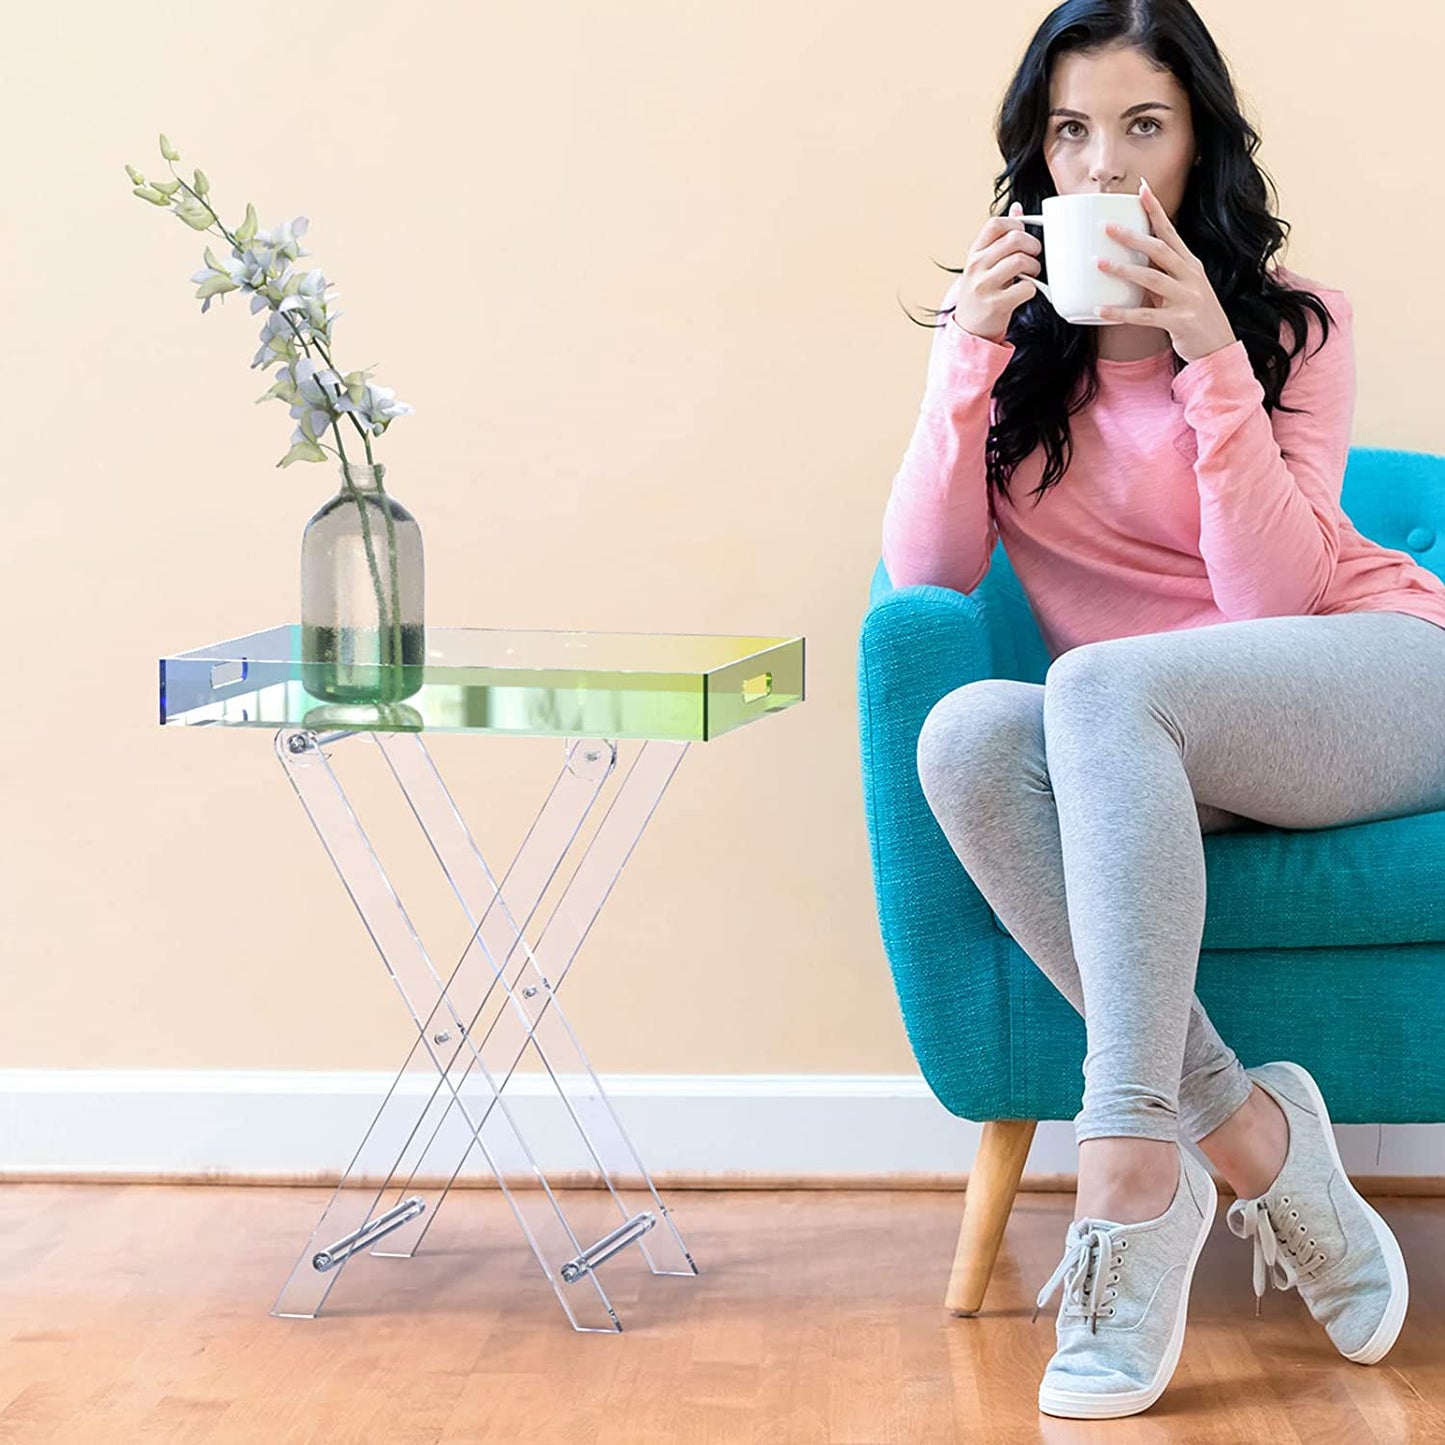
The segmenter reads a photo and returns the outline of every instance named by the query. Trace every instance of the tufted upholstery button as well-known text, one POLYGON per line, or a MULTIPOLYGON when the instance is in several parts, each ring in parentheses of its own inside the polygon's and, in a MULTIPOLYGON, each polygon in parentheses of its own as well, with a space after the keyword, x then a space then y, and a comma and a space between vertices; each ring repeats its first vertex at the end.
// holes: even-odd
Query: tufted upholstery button
POLYGON ((1435 531, 1429 527, 1417 526, 1411 529, 1405 539, 1407 546, 1414 551, 1421 552, 1432 546, 1435 540, 1435 531))

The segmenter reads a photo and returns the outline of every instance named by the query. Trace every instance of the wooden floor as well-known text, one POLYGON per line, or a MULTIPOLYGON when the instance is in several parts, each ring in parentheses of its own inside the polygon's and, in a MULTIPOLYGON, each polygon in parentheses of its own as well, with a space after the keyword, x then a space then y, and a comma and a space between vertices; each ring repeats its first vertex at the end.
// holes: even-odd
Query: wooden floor
POLYGON ((497 1190, 454 1189, 415 1259, 353 1257, 317 1319, 275 1319, 268 1312, 329 1196, 329 1189, 12 1183, 0 1187, 0 1443, 101 1445, 290 1445, 564 1442, 568 1445, 766 1445, 1072 1441, 1224 1442, 1322 1445, 1445 1441, 1445 1200, 1424 1198, 1373 1199, 1400 1237, 1411 1271, 1411 1310, 1395 1350, 1375 1367, 1340 1359, 1295 1292, 1270 1291, 1255 1319, 1248 1246, 1218 1220, 1197 1268, 1183 1353, 1170 1387, 1147 1413, 1106 1423, 1054 1419, 1036 1412, 1036 1384, 1053 1348, 1054 1302, 1030 1325, 1034 1297, 1058 1260, 1072 1195, 1020 1194, 982 1315, 952 1318, 941 1306, 964 1198, 959 1191, 665 1191, 664 1198, 701 1271, 697 1277, 651 1276, 634 1246, 599 1270, 625 1328, 620 1334, 574 1332, 497 1190))

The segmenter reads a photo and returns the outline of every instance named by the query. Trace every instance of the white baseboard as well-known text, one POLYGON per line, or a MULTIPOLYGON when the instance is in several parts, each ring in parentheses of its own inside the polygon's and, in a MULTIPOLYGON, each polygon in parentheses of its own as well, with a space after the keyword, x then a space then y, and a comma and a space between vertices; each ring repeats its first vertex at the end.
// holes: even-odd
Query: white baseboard
MULTIPOLYGON (((395 1077, 394 1073, 206 1070, 11 1070, 0 1070, 0 1178, 148 1178, 336 1180, 346 1168, 395 1077)), ((907 1176, 961 1178, 970 1170, 982 1125, 949 1115, 918 1076, 768 1075, 724 1076, 604 1075, 601 1080, 638 1154, 654 1177, 892 1180, 907 1176)), ((1343 1161, 1350 1176, 1445 1176, 1445 1125, 1336 1125, 1343 1161)), ((502 1095, 544 1174, 587 1168, 585 1149, 547 1076, 518 1074, 502 1095)), ((1077 1157, 1071 1120, 1039 1123, 1024 1176, 1074 1175, 1077 1157)), ((494 1111, 482 1137, 504 1171, 527 1169, 501 1111, 494 1111)), ((459 1109, 445 1118, 451 1164, 467 1139, 459 1109)), ((462 1179, 493 1177, 479 1151, 471 1150, 462 1179)), ((408 1093, 421 1101, 432 1093, 424 1076, 410 1077, 408 1093)), ((443 1116, 438 1105, 428 1117, 431 1127, 443 1116)), ((426 1161, 435 1165, 447 1152, 441 1148, 426 1161)), ((470 1088, 485 1087, 475 1073, 470 1088)), ((469 1104, 486 1097, 468 1092, 469 1104)))

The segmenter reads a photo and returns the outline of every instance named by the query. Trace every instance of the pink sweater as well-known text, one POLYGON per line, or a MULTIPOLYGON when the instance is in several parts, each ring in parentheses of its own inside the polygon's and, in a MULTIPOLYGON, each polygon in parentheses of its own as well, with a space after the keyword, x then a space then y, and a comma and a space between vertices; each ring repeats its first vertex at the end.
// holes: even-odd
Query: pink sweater
MULTIPOLYGON (((1074 455, 1063 478, 1039 499, 1030 495, 1043 474, 1043 446, 1021 462, 1010 481, 1011 500, 990 498, 985 479, 985 440, 996 411, 990 394, 1016 348, 974 336, 950 317, 934 332, 921 411, 884 511, 882 557, 893 585, 936 584, 966 593, 978 587, 1000 536, 1052 657, 1090 640, 1201 626, 1233 619, 1375 610, 1410 612, 1445 628, 1445 583, 1407 553, 1380 545, 1357 532, 1339 505, 1356 400, 1351 306, 1344 294, 1279 267, 1281 280, 1318 292, 1335 319, 1321 351, 1319 322, 1310 314, 1306 351, 1295 357, 1283 400, 1310 413, 1267 413, 1242 340, 1171 372, 1172 349, 1135 361, 1098 361, 1099 391, 1091 407, 1070 417, 1074 455)), ((942 304, 951 306, 957 281, 942 304)))

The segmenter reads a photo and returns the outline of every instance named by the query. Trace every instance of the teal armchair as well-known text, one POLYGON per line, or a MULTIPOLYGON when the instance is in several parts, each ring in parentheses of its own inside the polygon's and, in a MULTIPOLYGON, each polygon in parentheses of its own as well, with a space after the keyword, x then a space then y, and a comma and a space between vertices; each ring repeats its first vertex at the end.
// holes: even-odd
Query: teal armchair
MULTIPOLYGON (((1073 1119, 1082 1103, 1083 1020, 1013 939, 958 861, 923 796, 916 768, 916 745, 924 719, 940 697, 970 681, 994 676, 1042 683, 1051 659, 1001 544, 985 577, 969 595, 934 585, 895 588, 878 562, 858 644, 860 762, 876 904, 884 947, 912 1051, 928 1086, 950 1113, 984 1124, 945 1302, 958 1315, 980 1309, 1038 1119, 1073 1119)), ((1208 900, 1195 990, 1222 1034, 1247 1066, 1282 1056, 1300 1061, 1317 1077, 1336 1122, 1445 1122, 1445 811, 1327 829, 1290 831, 1262 824, 1204 837, 1208 900)), ((1406 551, 1439 575, 1445 562, 1445 456, 1357 447, 1350 451, 1341 504, 1357 530, 1386 546, 1406 551)))

